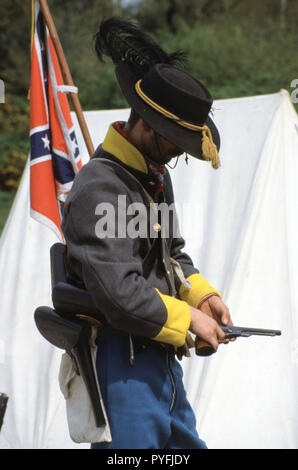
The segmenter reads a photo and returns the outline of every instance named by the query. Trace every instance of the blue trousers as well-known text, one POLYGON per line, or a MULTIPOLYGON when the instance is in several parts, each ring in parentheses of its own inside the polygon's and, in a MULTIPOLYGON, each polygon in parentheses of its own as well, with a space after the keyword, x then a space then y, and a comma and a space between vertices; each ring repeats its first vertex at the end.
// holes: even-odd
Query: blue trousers
POLYGON ((187 399, 182 380, 182 369, 174 355, 166 350, 160 344, 149 345, 135 353, 135 362, 132 367, 129 363, 129 343, 127 337, 117 336, 104 336, 98 338, 97 371, 102 394, 109 420, 112 436, 112 442, 92 444, 91 449, 207 449, 206 444, 200 439, 196 430, 196 421, 194 413, 187 399))

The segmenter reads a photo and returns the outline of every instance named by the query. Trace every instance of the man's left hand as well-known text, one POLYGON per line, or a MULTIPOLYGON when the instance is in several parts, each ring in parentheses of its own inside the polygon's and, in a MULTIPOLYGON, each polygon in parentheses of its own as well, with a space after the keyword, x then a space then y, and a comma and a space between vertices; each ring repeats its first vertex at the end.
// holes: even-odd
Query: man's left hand
MULTIPOLYGON (((220 297, 216 295, 207 298, 200 307, 200 310, 216 320, 220 324, 227 326, 233 326, 233 324, 228 307, 224 303, 220 297)), ((229 342, 229 340, 224 340, 224 342, 229 342)))

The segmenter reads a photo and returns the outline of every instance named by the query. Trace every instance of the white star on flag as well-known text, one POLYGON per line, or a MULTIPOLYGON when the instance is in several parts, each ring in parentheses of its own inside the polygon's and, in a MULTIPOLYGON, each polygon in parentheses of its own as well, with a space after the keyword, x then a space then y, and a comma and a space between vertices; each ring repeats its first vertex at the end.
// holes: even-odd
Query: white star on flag
POLYGON ((50 150, 50 142, 48 138, 48 136, 46 133, 44 138, 43 136, 42 139, 42 140, 44 144, 44 148, 48 148, 46 149, 50 150))
POLYGON ((76 153, 76 149, 78 149, 78 146, 75 135, 73 140, 72 138, 71 140, 73 155, 77 154, 76 153))

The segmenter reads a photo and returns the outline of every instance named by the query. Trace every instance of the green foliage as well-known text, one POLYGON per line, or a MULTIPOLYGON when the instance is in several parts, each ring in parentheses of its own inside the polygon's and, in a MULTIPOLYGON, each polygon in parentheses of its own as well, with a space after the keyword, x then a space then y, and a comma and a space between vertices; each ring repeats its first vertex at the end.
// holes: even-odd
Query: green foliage
POLYGON ((5 99, 5 103, 0 105, 0 190, 5 190, 13 192, 17 189, 22 174, 29 150, 29 121, 28 117, 29 107, 28 101, 16 96, 12 97, 11 95, 6 94, 5 99))
POLYGON ((13 193, 17 190, 23 171, 26 162, 27 156, 26 154, 16 151, 12 151, 4 160, 3 168, 0 172, 0 189, 2 190, 9 191, 13 193))
POLYGON ((14 194, 4 191, 0 191, 0 235, 4 227, 10 210, 13 203, 14 198, 14 194))
POLYGON ((120 92, 114 73, 114 68, 111 62, 103 64, 98 61, 93 45, 93 37, 102 21, 112 16, 125 16, 125 12, 121 7, 121 1, 102 0, 72 1, 68 0, 61 2, 64 6, 63 11, 57 18, 57 27, 71 71, 74 80, 79 89, 79 97, 84 110, 93 109, 102 109, 121 108, 127 106, 125 101, 120 92), (82 23, 82 15, 84 15, 84 20, 82 23))
POLYGON ((77 70, 77 81, 80 91, 80 98, 84 105, 84 109, 103 109, 113 109, 124 108, 128 106, 126 101, 119 89, 119 86, 115 77, 114 71, 114 67, 111 63, 104 65, 96 63, 96 65, 89 69, 89 73, 86 74, 87 66, 84 68, 80 66, 77 70))
MULTIPOLYGON (((122 0, 47 0, 75 83, 79 90, 79 97, 84 110, 122 108, 127 106, 115 78, 113 65, 107 60, 105 64, 99 62, 93 49, 92 39, 101 21, 113 15, 137 19, 142 29, 153 36, 167 51, 184 50, 188 53, 188 61, 185 68, 205 83, 211 91, 215 99, 228 98, 276 92, 282 88, 292 92, 291 81, 298 77, 297 62, 298 27, 298 0, 249 0, 137 0, 124 8, 122 0)), ((5 104, 0 104, 0 189, 12 192, 16 190, 29 150, 29 109, 27 97, 30 78, 31 0, 0 0, 0 79, 4 79, 6 92, 5 104)), ((3 201, 0 197, 0 208, 3 201)))
MULTIPOLYGON (((298 78, 298 72, 295 58, 297 54, 298 32, 296 26, 298 15, 297 3, 291 0, 287 4, 286 27, 281 27, 280 8, 280 0, 253 0, 249 2, 238 0, 145 0, 137 2, 130 11, 137 18, 142 29, 149 33, 169 52, 176 50, 185 50, 188 55, 186 70, 198 77, 209 87, 215 99, 263 94, 276 92, 283 88, 291 92, 291 83, 294 78, 298 78)), ((103 65, 97 61, 91 46, 92 35, 86 33, 85 39, 81 35, 80 40, 88 53, 84 54, 72 48, 71 57, 72 70, 80 90, 80 98, 84 109, 107 109, 127 106, 122 96, 114 76, 113 67, 110 63, 103 65)))
POLYGON ((5 81, 6 88, 6 92, 20 96, 25 96, 29 87, 30 67, 30 48, 31 26, 31 1, 17 0, 1 0, 0 5, 0 78, 5 81))
POLYGON ((209 23, 197 23, 191 29, 184 20, 180 20, 179 33, 173 36, 166 31, 160 31, 160 37, 164 47, 179 48, 188 52, 187 70, 203 81, 210 89, 215 99, 272 93, 284 88, 291 92, 290 84, 292 80, 298 73, 294 58, 297 53, 295 49, 298 39, 298 35, 295 30, 281 31, 272 20, 264 20, 261 28, 256 24, 253 18, 241 18, 236 22, 232 16, 224 19, 218 17, 209 23))

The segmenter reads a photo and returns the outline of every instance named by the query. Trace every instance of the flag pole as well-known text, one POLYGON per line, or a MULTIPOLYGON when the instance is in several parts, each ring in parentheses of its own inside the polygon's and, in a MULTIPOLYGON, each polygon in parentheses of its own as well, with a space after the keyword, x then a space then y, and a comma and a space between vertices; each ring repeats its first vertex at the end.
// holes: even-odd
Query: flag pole
MULTIPOLYGON (((65 84, 69 86, 74 86, 73 80, 65 57, 64 53, 56 28, 50 11, 48 5, 47 0, 39 0, 40 7, 44 17, 45 22, 47 26, 57 54, 59 62, 60 62, 61 70, 65 84)), ((94 149, 90 134, 85 120, 79 99, 77 94, 70 92, 70 98, 79 123, 84 140, 90 157, 91 157, 94 152, 94 149)))

